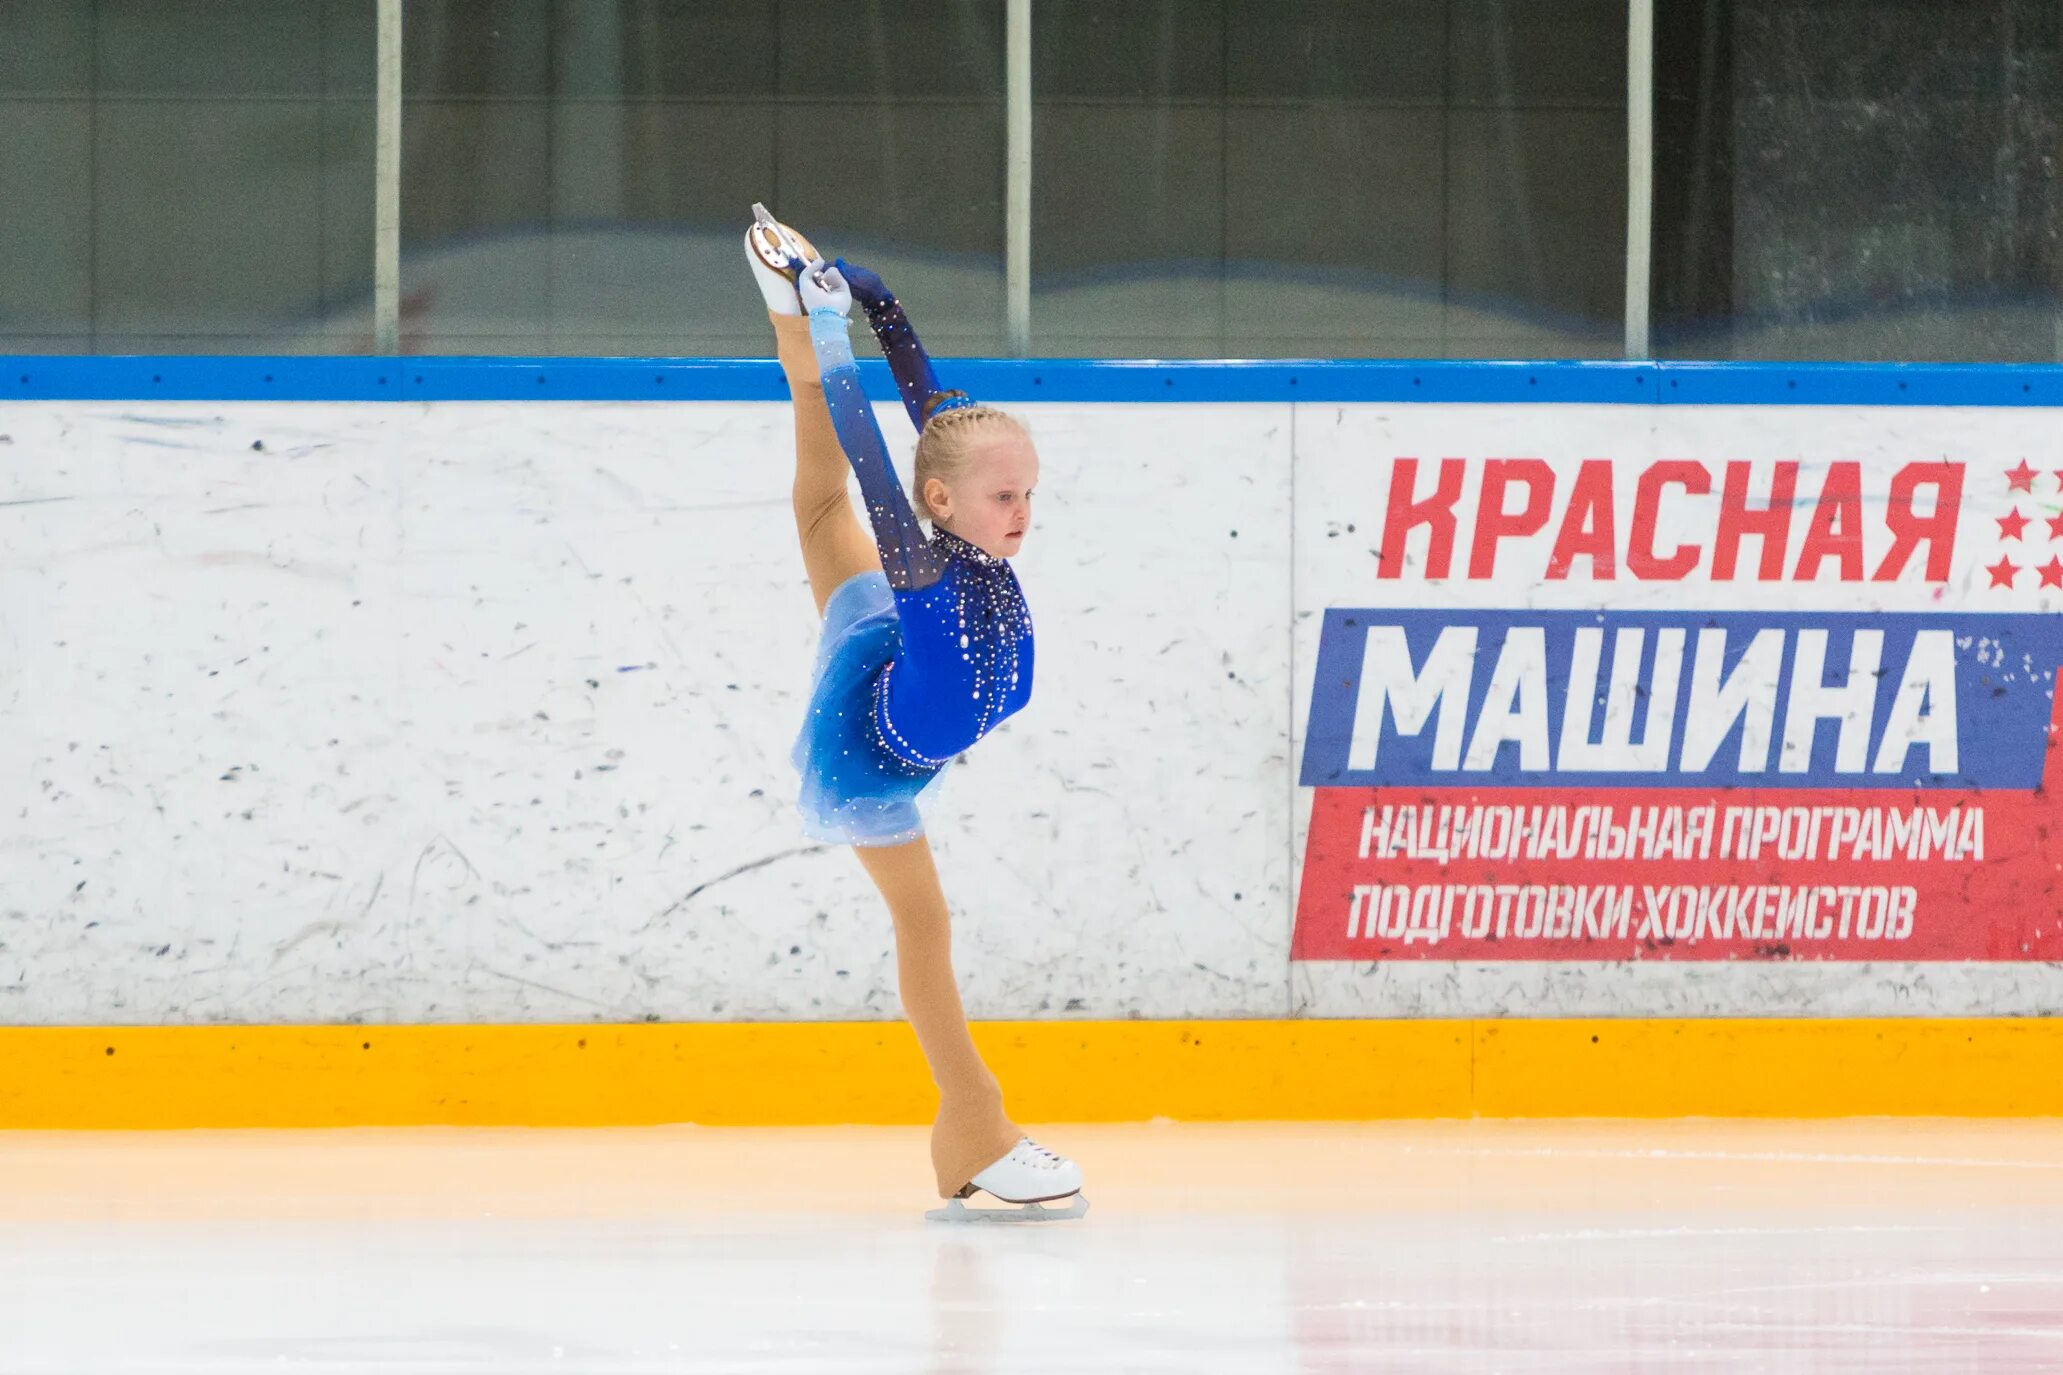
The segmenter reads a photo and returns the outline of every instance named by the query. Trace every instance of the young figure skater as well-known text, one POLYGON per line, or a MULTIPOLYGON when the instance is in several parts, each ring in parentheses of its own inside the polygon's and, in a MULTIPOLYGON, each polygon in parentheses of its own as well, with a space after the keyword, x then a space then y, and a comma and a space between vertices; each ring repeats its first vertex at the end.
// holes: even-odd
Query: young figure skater
POLYGON ((1006 1116, 1000 1087, 972 1042, 951 962, 949 912, 916 802, 948 762, 1029 701, 1034 640, 1029 612, 1008 560, 1025 538, 1039 465, 1027 433, 1016 419, 938 386, 930 361, 901 307, 877 276, 852 264, 826 265, 806 241, 757 207, 745 247, 770 313, 794 408, 797 460, 793 497, 804 562, 823 626, 808 713, 795 749, 805 830, 815 838, 850 843, 889 907, 895 933, 900 997, 941 1095, 930 1146, 940 1196, 956 1202, 980 1190, 1009 1203, 1030 1204, 1079 1195, 1083 1177, 1077 1164, 1035 1145, 1006 1116), (859 379, 847 332, 853 298, 861 299, 919 435, 914 467, 918 500, 935 530, 927 539, 899 482, 859 379), (847 497, 847 467, 857 474, 873 533, 864 532, 847 497))

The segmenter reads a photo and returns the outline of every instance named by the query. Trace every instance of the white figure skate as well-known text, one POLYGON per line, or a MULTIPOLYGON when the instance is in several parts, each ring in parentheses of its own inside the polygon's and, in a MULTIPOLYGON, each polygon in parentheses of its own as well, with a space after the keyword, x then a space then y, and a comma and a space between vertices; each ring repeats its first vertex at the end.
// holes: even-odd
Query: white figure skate
POLYGON ((797 281, 807 265, 819 257, 813 245, 797 231, 775 220, 761 203, 752 205, 755 223, 745 233, 745 249, 756 281, 771 313, 797 316, 804 313, 797 291, 797 281))
POLYGON ((1077 1219, 1086 1215, 1089 1203, 1081 1194, 1083 1175, 1078 1164, 1037 1145, 1029 1137, 1021 1139, 1009 1154, 975 1175, 945 1207, 927 1212, 927 1220, 946 1222, 1037 1222, 1077 1219), (1015 1207, 1001 1209, 967 1208, 962 1201, 981 1191, 1015 1207), (1067 1207, 1052 1210, 1043 1205, 1068 1199, 1067 1207))

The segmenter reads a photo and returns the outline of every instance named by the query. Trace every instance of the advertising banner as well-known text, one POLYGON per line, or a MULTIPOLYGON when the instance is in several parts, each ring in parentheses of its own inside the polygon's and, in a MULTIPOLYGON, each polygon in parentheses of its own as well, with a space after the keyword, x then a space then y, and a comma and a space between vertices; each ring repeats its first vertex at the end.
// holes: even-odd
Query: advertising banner
POLYGON ((2063 815, 2054 799, 2063 775, 2056 679, 2063 655, 2063 457, 2042 412, 1849 408, 1427 406, 1341 409, 1335 426, 1299 426, 1300 679, 1307 694, 1298 781, 1311 795, 1292 956, 1302 961, 2063 960, 2063 815))

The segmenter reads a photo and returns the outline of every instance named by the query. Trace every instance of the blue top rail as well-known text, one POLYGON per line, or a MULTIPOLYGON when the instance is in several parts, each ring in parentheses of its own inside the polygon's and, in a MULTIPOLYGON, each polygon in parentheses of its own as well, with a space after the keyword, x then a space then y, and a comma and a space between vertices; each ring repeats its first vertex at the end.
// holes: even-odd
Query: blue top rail
MULTIPOLYGON (((1651 362, 1484 362, 1361 360, 1039 360, 943 359, 939 367, 947 383, 994 402, 1543 402, 1550 403, 2063 406, 2063 365, 1651 362)), ((62 356, 0 355, 0 401, 114 400, 293 401, 774 401, 787 397, 778 366, 767 359, 290 356, 62 356)), ((884 401, 897 395, 884 363, 870 359, 861 366, 865 387, 884 401)))

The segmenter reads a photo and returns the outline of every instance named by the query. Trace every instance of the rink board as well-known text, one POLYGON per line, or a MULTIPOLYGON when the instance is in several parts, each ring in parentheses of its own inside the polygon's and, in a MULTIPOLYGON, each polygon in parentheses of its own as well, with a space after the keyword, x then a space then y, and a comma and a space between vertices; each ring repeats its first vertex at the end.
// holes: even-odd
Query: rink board
MULTIPOLYGON (((1643 1018, 1642 1047, 1704 1036, 1695 1018, 2035 1018, 2063 1006, 2053 793, 2060 591, 2042 573, 2063 549, 2063 458, 2048 457, 2063 395, 2058 369, 1555 365, 963 363, 953 379, 1027 417, 1044 459, 1036 533, 1018 562, 1040 633, 1035 704, 952 769, 933 823, 971 1012, 1006 1025, 1326 1018, 1463 1027, 1460 1045, 1509 1018, 1643 1018), (1370 898, 1386 888, 1444 893, 1432 907, 1370 898), (1671 657, 1673 712, 1650 711, 1671 657), (1790 493, 1781 539, 1765 509, 1790 493)), ((0 1019, 18 1027, 369 1024, 406 1036, 576 1024, 721 1037, 730 1023, 818 1024, 827 1049, 900 1036, 884 920, 851 858, 799 837, 787 762, 814 636, 787 503, 788 417, 771 364, 571 360, 14 359, 0 390, 1 526, 0 799, 0 1019)), ((1374 1076, 1367 1094, 1399 1105, 1450 1100, 1374 1076)), ((1792 1052, 1839 1039, 1824 1021, 1783 1028, 1792 1052)), ((1307 1056, 1253 1048, 1277 1083, 1307 1056)), ((1671 1088, 1604 1089, 1627 1112, 1671 1088)), ((907 421, 886 407, 892 452, 908 453, 907 421)), ((1138 1030, 1078 1033, 1113 1054, 1138 1030)), ((1284 1088, 1281 1115, 1324 1112, 1284 1088)))

